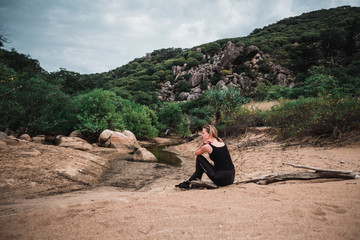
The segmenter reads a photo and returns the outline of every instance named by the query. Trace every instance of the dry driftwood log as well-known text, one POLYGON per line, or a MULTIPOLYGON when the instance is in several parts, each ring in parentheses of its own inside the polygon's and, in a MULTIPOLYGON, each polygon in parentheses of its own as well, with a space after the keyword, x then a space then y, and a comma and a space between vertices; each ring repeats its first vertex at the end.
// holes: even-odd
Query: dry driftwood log
POLYGON ((190 183, 195 186, 204 187, 208 189, 215 189, 219 187, 217 185, 213 183, 208 181, 204 181, 192 180, 190 183))
POLYGON ((266 175, 259 178, 242 181, 235 184, 248 183, 252 183, 252 182, 257 184, 264 185, 271 183, 282 181, 291 180, 306 180, 326 178, 332 178, 351 179, 360 178, 360 173, 349 170, 336 170, 324 169, 308 166, 294 164, 283 162, 282 164, 304 169, 315 170, 315 172, 285 172, 283 173, 266 175))

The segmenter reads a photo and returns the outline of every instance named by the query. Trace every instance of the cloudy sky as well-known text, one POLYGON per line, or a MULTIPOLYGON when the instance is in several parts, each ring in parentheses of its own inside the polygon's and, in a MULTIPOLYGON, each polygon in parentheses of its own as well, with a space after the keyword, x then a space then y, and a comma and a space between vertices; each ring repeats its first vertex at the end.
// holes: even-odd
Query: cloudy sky
POLYGON ((326 9, 345 5, 360 6, 360 0, 234 0, 0 0, 0 33, 6 36, 10 43, 5 43, 5 49, 15 48, 20 53, 29 54, 32 58, 37 59, 45 70, 50 72, 57 71, 61 68, 81 73, 98 73, 107 71, 123 65, 137 57, 141 57, 157 49, 173 47, 187 48, 224 38, 247 36, 254 28, 261 28, 287 17, 296 16, 306 12, 322 9, 326 9))

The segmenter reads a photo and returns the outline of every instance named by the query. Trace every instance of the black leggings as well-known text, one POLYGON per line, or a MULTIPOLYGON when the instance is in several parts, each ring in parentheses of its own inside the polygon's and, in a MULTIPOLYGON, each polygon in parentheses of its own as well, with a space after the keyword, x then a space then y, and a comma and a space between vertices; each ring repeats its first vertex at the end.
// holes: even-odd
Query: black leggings
POLYGON ((209 178, 217 185, 222 186, 231 185, 234 181, 235 175, 235 171, 234 169, 230 170, 215 170, 215 169, 205 157, 201 155, 198 155, 196 159, 196 169, 194 173, 190 178, 189 181, 199 179, 203 178, 202 177, 203 173, 206 173, 209 178))

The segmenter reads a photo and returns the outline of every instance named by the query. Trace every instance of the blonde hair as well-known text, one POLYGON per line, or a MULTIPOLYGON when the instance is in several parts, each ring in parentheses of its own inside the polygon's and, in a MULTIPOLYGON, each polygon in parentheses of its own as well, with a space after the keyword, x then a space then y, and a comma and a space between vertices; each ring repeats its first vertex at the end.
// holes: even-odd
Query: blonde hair
POLYGON ((212 137, 216 139, 218 140, 216 141, 222 142, 222 141, 218 136, 216 128, 212 125, 207 125, 203 126, 204 130, 205 128, 206 130, 210 135, 212 137))

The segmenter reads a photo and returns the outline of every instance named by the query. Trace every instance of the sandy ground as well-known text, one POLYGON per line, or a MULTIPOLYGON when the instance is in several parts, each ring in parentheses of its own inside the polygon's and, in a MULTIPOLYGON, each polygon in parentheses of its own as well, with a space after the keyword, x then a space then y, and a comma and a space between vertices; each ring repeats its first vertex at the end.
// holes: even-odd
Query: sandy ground
MULTIPOLYGON (((142 180, 136 187, 126 185, 113 187, 115 180, 99 181, 99 173, 109 167, 108 161, 115 158, 114 152, 81 152, 70 149, 63 150, 53 146, 28 144, 24 146, 13 146, 8 150, 0 152, 1 167, 0 184, 0 239, 360 239, 360 179, 353 180, 323 179, 308 181, 287 181, 269 185, 237 184, 212 190, 201 189, 184 191, 174 188, 174 185, 186 179, 193 171, 194 159, 193 152, 200 140, 168 148, 179 154, 183 162, 181 167, 164 166, 154 163, 142 163, 122 162, 122 166, 126 171, 127 177, 142 180), (20 152, 14 149, 29 149, 31 146, 39 150, 41 155, 33 157, 19 157, 20 152)), ((323 168, 360 171, 360 135, 356 133, 345 136, 346 140, 328 143, 313 138, 287 144, 275 142, 266 131, 254 131, 238 138, 226 139, 236 168, 236 181, 259 177, 267 174, 302 170, 283 165, 283 161, 323 168), (324 146, 313 147, 314 142, 324 146)))

